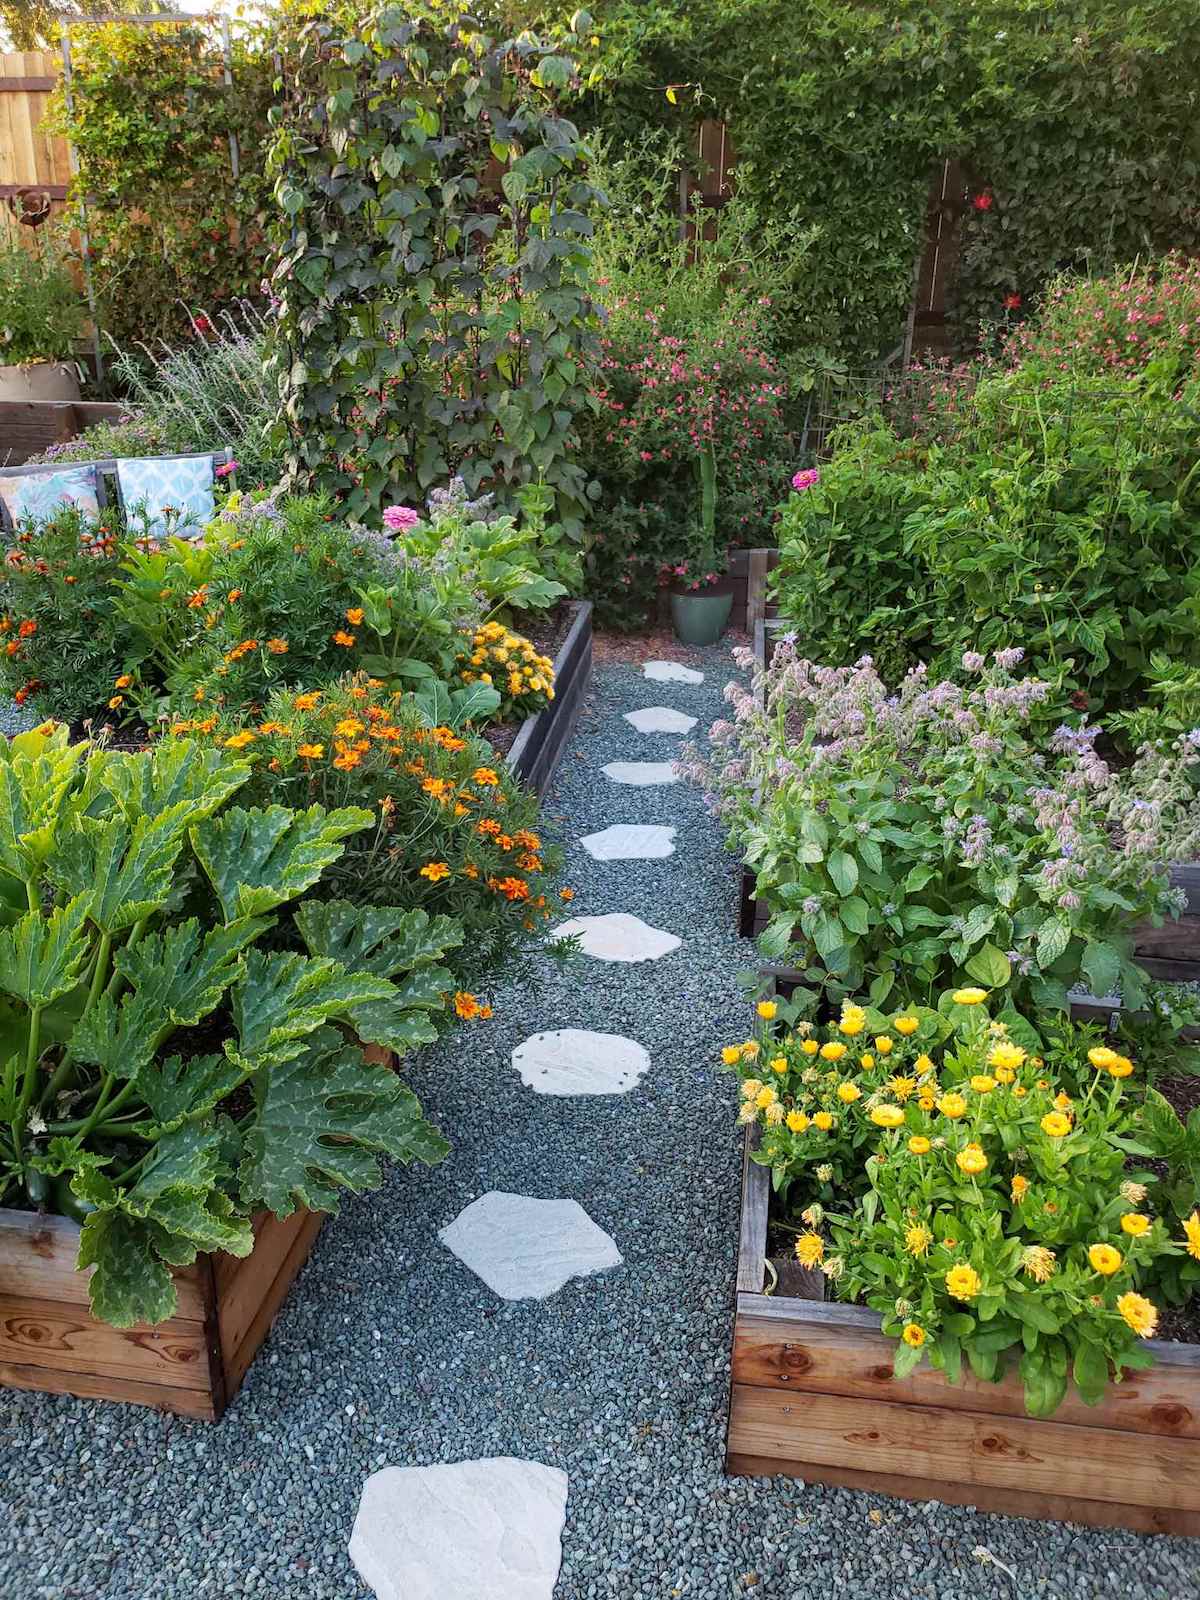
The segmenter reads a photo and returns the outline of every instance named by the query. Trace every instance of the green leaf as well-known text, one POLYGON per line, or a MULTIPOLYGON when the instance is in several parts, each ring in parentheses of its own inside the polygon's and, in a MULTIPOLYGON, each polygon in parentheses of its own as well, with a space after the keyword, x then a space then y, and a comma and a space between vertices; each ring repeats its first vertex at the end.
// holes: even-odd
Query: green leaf
POLYGON ((1071 938, 1071 925, 1064 917, 1050 917, 1043 922, 1038 932, 1036 946, 1038 963, 1044 969, 1050 967, 1066 950, 1071 938))
POLYGON ((141 940, 116 952, 115 966, 140 994, 152 999, 161 1008, 162 1020, 177 1026, 195 1026, 218 1006, 227 989, 243 971, 242 952, 273 923, 270 918, 243 918, 201 934, 200 925, 195 918, 167 927, 162 933, 144 936, 141 940))
POLYGON ((372 824, 373 812, 351 806, 328 812, 317 804, 300 813, 280 806, 249 810, 236 807, 191 829, 191 843, 218 896, 227 921, 265 912, 303 893, 315 883, 324 869, 343 854, 341 839, 372 824))
POLYGON ((1011 975, 1011 965, 1005 954, 989 942, 982 946, 966 963, 965 972, 983 986, 990 988, 1000 988, 1007 984, 1011 975))
POLYGON ((233 1017, 238 1036, 237 1050, 226 1046, 230 1058, 249 1068, 295 1056, 303 1047, 298 1041, 331 1018, 344 1017, 363 1004, 392 999, 397 991, 389 981, 367 974, 348 974, 340 964, 324 958, 312 959, 293 953, 267 953, 252 949, 248 956, 244 978, 233 989, 233 1017))
POLYGON ((1090 1342, 1081 1340, 1076 1348, 1073 1365, 1073 1377, 1081 1398, 1085 1404, 1096 1405, 1102 1400, 1107 1389, 1109 1380, 1109 1364, 1106 1356, 1099 1346, 1090 1342))
POLYGON ((846 899, 840 908, 842 921, 850 932, 860 936, 867 935, 869 926, 867 902, 860 896, 855 895, 846 899))
POLYGON ((79 1270, 96 1267, 88 1287, 91 1310, 98 1319, 117 1327, 159 1322, 173 1316, 178 1300, 170 1271, 157 1256, 152 1243, 153 1231, 144 1221, 110 1209, 89 1215, 83 1225, 76 1264, 79 1270))
POLYGON ((830 878, 838 892, 843 897, 851 895, 858 884, 859 874, 858 864, 854 857, 844 850, 836 850, 830 854, 827 866, 830 878))
POLYGON ((73 831, 60 841, 58 851, 48 868, 51 879, 73 896, 91 892, 89 914, 97 926, 111 937, 165 906, 175 883, 175 866, 183 846, 183 826, 187 813, 185 807, 128 824, 116 818, 79 818, 73 831))
POLYGON ((202 1055, 185 1058, 174 1055, 163 1061, 144 1061, 136 1073, 136 1091, 150 1112, 152 1120, 135 1125, 132 1131, 145 1138, 178 1126, 185 1118, 210 1111, 243 1081, 245 1074, 241 1068, 222 1055, 202 1055))
POLYGON ((90 941, 85 932, 90 896, 84 892, 44 918, 40 912, 30 911, 11 927, 0 930, 0 989, 19 998, 30 1007, 44 1007, 76 987, 90 951, 90 941))
POLYGON ((149 992, 127 991, 118 1002, 110 993, 102 993, 77 1025, 71 1036, 70 1048, 74 1056, 122 1079, 133 1078, 154 1058, 163 1039, 172 1027, 164 1016, 156 996, 149 992))
POLYGON ((1122 959, 1119 951, 1110 944, 1105 942, 1090 940, 1084 948, 1081 964, 1092 994, 1099 998, 1114 994, 1121 973, 1122 959))
POLYGON ((0 868, 23 881, 39 875, 54 846, 58 828, 67 811, 66 802, 85 744, 68 745, 66 726, 61 726, 50 736, 34 731, 0 743, 0 838, 0 868))
POLYGON ((293 919, 311 955, 339 961, 350 972, 366 971, 385 979, 440 960, 447 950, 462 945, 464 936, 461 925, 448 916, 431 917, 423 910, 365 906, 345 900, 331 901, 306 900, 297 910, 293 919))
POLYGON ((256 1111, 245 1133, 245 1154, 239 1174, 242 1202, 248 1207, 264 1206, 283 1217, 299 1206, 336 1213, 340 1187, 356 1192, 378 1187, 381 1180, 377 1151, 407 1163, 416 1158, 432 1165, 446 1154, 449 1144, 422 1116, 417 1098, 392 1069, 367 1064, 358 1048, 347 1047, 333 1030, 321 1029, 298 1056, 263 1068, 255 1079, 256 1111))
POLYGON ((143 817, 153 820, 167 814, 177 820, 195 824, 214 814, 248 779, 252 770, 247 763, 231 759, 228 753, 185 739, 158 740, 148 752, 114 754, 104 768, 102 782, 115 798, 128 823, 143 817))
POLYGON ((896 1378, 903 1378, 909 1375, 921 1364, 925 1353, 923 1349, 914 1347, 901 1343, 896 1348, 893 1365, 896 1378))

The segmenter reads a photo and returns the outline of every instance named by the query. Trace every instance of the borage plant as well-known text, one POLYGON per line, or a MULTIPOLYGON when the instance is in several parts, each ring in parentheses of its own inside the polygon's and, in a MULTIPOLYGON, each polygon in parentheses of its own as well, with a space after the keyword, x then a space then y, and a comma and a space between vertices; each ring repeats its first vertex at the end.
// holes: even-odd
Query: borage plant
POLYGON ((47 725, 0 748, 0 1204, 54 1209, 82 1219, 78 1265, 96 1268, 89 1287, 94 1314, 118 1326, 164 1320, 177 1305, 171 1271, 204 1251, 251 1252, 254 1211, 337 1210, 338 1190, 379 1186, 378 1154, 436 1162, 448 1147, 393 1069, 366 1063, 359 1040, 401 1053, 435 1038, 454 984, 440 957, 463 938, 458 922, 420 910, 364 909, 344 901, 300 906, 291 930, 275 914, 304 895, 373 817, 363 808, 245 809, 228 804, 250 775, 250 767, 184 738, 132 756, 67 741, 66 730, 47 725))

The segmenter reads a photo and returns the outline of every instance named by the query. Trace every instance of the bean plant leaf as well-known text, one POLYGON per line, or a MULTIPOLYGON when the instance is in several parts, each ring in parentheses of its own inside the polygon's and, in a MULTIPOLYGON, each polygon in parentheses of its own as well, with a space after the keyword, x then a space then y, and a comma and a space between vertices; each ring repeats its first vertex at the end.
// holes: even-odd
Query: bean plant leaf
POLYGON ((85 931, 91 897, 84 892, 44 917, 39 911, 30 911, 11 927, 0 930, 0 989, 19 998, 28 1006, 42 1008, 78 985, 91 947, 85 931))
POLYGON ((245 1154, 239 1173, 241 1202, 248 1208, 265 1206, 281 1217, 301 1206, 336 1213, 341 1187, 357 1192, 380 1186, 379 1152, 409 1164, 414 1158, 433 1165, 448 1152, 448 1142, 423 1118, 417 1098, 392 1069, 366 1063, 360 1050, 346 1044, 333 1029, 320 1029, 298 1055, 263 1068, 255 1079, 256 1111, 245 1132, 245 1154))
POLYGON ((326 868, 343 854, 342 839, 374 822, 372 811, 350 806, 329 811, 316 804, 306 811, 295 812, 279 805, 262 809, 233 808, 190 829, 191 844, 218 896, 227 921, 268 911, 302 893, 314 884, 326 868))
POLYGON ((78 818, 72 831, 60 841, 49 871, 53 881, 73 896, 91 891, 90 917, 103 932, 113 936, 166 905, 173 889, 175 865, 183 845, 184 810, 126 823, 115 818, 78 818))
POLYGON ((293 919, 311 955, 336 960, 352 972, 368 972, 387 979, 440 960, 445 951, 463 944, 464 934, 461 925, 446 915, 430 917, 425 910, 362 906, 346 900, 328 901, 308 900, 298 908, 293 919))
POLYGON ((140 994, 160 1006, 163 1019, 177 1026, 194 1026, 217 1007, 229 986, 244 971, 242 952, 273 923, 269 918, 243 918, 202 934, 197 918, 166 928, 162 933, 149 935, 117 952, 114 965, 140 994))
POLYGON ((370 974, 349 974, 339 963, 323 958, 309 958, 293 953, 252 951, 247 958, 245 976, 233 989, 232 1012, 238 1039, 236 1048, 226 1045, 228 1055, 241 1065, 253 1070, 266 1062, 286 1060, 304 1048, 299 1041, 330 1019, 346 1017, 362 1004, 393 999, 396 992, 393 983, 370 974))

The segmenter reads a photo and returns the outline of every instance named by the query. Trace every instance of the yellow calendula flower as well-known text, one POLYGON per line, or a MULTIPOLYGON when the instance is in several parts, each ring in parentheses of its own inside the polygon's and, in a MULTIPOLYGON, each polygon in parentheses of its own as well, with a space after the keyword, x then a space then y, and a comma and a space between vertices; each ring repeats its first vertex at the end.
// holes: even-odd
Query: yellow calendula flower
POLYGON ((970 1143, 956 1154, 956 1164, 967 1175, 976 1175, 987 1169, 988 1161, 983 1149, 977 1143, 970 1143))
POLYGON ((788 1067, 788 1063, 786 1057, 776 1057, 771 1060, 769 1064, 772 1071, 780 1076, 786 1074, 788 1067))
POLYGON ((1152 1302, 1134 1292, 1128 1292, 1117 1298, 1116 1308, 1132 1331, 1144 1338, 1153 1337, 1157 1327, 1158 1311, 1152 1302))
POLYGON ((785 1112, 783 1105, 776 1101, 766 1108, 765 1119, 769 1126, 778 1126, 784 1122, 785 1112))
POLYGON ((1088 1260, 1094 1271, 1106 1277, 1118 1271, 1122 1265, 1123 1259, 1121 1252, 1111 1245, 1104 1243, 1095 1243, 1088 1248, 1088 1260))
POLYGON ((1053 1251, 1041 1246, 1031 1245, 1024 1249, 1021 1256, 1021 1266, 1028 1276, 1040 1283, 1048 1281, 1056 1269, 1056 1257, 1053 1251))
POLYGON ((847 1081, 839 1084, 836 1092, 839 1100, 846 1104, 850 1104, 857 1100, 861 1097, 862 1091, 858 1085, 852 1082, 847 1081))
POLYGON ((1018 1204, 1022 1201, 1029 1188, 1028 1179, 1018 1174, 1011 1179, 1011 1196, 1013 1203, 1018 1204))
POLYGON ((1055 1108, 1060 1111, 1065 1113, 1069 1113, 1073 1103, 1072 1099, 1064 1091, 1060 1091, 1055 1097, 1053 1104, 1055 1108))
POLYGON ((834 1118, 832 1114, 824 1111, 820 1111, 815 1114, 812 1119, 813 1125, 821 1131, 826 1132, 830 1131, 834 1125, 834 1118))
POLYGON ((893 1026, 902 1036, 908 1036, 916 1032, 920 1026, 919 1018, 906 1014, 893 1018, 893 1026))
POLYGON ((887 1035, 877 1036, 874 1041, 874 1046, 877 1053, 885 1056, 893 1051, 894 1045, 894 1041, 887 1035))
POLYGON ((722 1061, 728 1066, 735 1065, 741 1058, 741 1050, 739 1046, 730 1045, 723 1048, 721 1052, 722 1061))
POLYGON ((1015 1084, 1012 1090, 1013 1096, 1019 1098, 1025 1097, 1028 1092, 1027 1088, 1023 1085, 1019 1084, 1015 1084))
POLYGON ((777 1003, 769 1000, 763 1000, 758 1002, 756 1009, 759 1017, 765 1020, 773 1020, 777 1014, 777 1003))
POLYGON ((829 1041, 820 1047, 820 1057, 833 1063, 843 1058, 847 1052, 847 1046, 839 1041, 829 1041))
POLYGON ((760 1080, 753 1078, 749 1078, 744 1080, 741 1086, 741 1093, 744 1099, 754 1099, 759 1093, 763 1086, 760 1080))
POLYGON ((1139 1237, 1147 1233, 1152 1225, 1150 1217, 1141 1213, 1132 1212, 1121 1215, 1120 1226, 1125 1233, 1132 1237, 1139 1237))
POLYGON ((776 1089, 768 1085, 761 1088, 755 1098, 755 1103, 760 1109, 764 1109, 775 1103, 777 1099, 776 1089))
POLYGON ((1187 1252, 1195 1259, 1200 1260, 1200 1212, 1195 1211, 1182 1222, 1186 1241, 1187 1252))
POLYGON ((1042 1130, 1049 1136, 1053 1138, 1063 1138, 1071 1132, 1071 1120, 1062 1112, 1054 1111, 1043 1116, 1040 1123, 1042 1130))
POLYGON ((870 1113, 870 1120, 876 1125, 886 1129, 893 1129, 901 1126, 904 1120, 904 1114, 900 1107, 889 1105, 881 1105, 875 1107, 870 1113))
POLYGON ((913 1348, 921 1348, 926 1341, 926 1330, 918 1324, 910 1322, 904 1326, 901 1337, 904 1343, 913 1348))
POLYGON ((925 1052, 918 1056, 913 1064, 914 1069, 920 1074, 925 1074, 935 1070, 935 1064, 931 1057, 925 1052))
POLYGON ((950 1269, 945 1276, 945 1282, 948 1293, 954 1297, 964 1301, 975 1297, 981 1290, 981 1281, 977 1272, 970 1265, 963 1264, 950 1269))
POLYGON ((743 1042, 741 1049, 743 1057, 748 1059, 752 1059, 758 1056, 760 1047, 756 1040, 748 1040, 743 1042))
POLYGON ((964 1115, 967 1110, 967 1102, 961 1094, 951 1091, 943 1096, 937 1103, 937 1109, 949 1119, 956 1120, 964 1115))
POLYGON ((926 1254, 933 1242, 933 1235, 930 1229, 923 1224, 915 1224, 908 1227, 905 1232, 905 1247, 908 1252, 915 1257, 920 1257, 926 1254))
POLYGON ((845 1004, 838 1026, 840 1032, 849 1037, 855 1036, 864 1030, 866 1023, 866 1015, 863 1009, 857 1005, 845 1004))
POLYGON ((1107 1069, 1117 1057, 1117 1053, 1107 1046, 1100 1046, 1090 1049, 1087 1054, 1089 1062, 1097 1069, 1107 1069))
POLYGON ((994 1074, 996 1082, 1006 1086, 1012 1084, 1015 1079, 1015 1071, 1002 1065, 994 1066, 994 1074))
POLYGON ((931 1142, 925 1135, 915 1135, 908 1140, 908 1150, 915 1155, 923 1155, 929 1153, 931 1146, 931 1142))
POLYGON ((802 1042, 800 1048, 804 1054, 812 1056, 817 1054, 820 1049, 820 1044, 816 1039, 810 1038, 805 1038, 802 1042))
POLYGON ((988 991, 977 987, 971 986, 954 990, 952 997, 954 1004, 969 1006, 982 1004, 988 997, 988 991))
POLYGON ((798 1134, 806 1131, 809 1125, 809 1117, 804 1113, 796 1109, 788 1113, 786 1120, 786 1125, 791 1132, 798 1134))
POLYGON ((875 1064, 875 1057, 869 1052, 863 1054, 859 1059, 860 1066, 865 1070, 869 1070, 873 1068, 875 1064))
POLYGON ((993 1076, 980 1074, 972 1076, 970 1080, 970 1086, 973 1091, 983 1094, 989 1093, 996 1088, 997 1081, 993 1076))
POLYGON ((795 1254, 801 1265, 811 1268, 819 1264, 824 1256, 825 1244, 821 1236, 815 1232, 809 1231, 800 1235, 795 1242, 795 1254))
POLYGON ((1015 1071, 1025 1062, 1027 1052, 1023 1049, 1007 1040, 995 1045, 989 1053, 988 1062, 992 1067, 1015 1071))
POLYGON ((1108 1064, 1107 1069, 1111 1076, 1115 1078, 1125 1078, 1132 1074, 1134 1069, 1132 1061, 1127 1056, 1117 1055, 1113 1061, 1108 1064))

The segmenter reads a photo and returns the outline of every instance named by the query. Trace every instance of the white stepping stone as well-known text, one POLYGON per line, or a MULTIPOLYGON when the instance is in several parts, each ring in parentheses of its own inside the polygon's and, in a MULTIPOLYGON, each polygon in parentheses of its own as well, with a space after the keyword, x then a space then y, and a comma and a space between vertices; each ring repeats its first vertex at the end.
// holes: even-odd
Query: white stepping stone
POLYGON ((668 707, 648 707, 624 714, 624 719, 640 732, 648 734, 658 733, 677 734, 687 733, 695 726, 698 719, 668 707))
POLYGON ((662 859, 674 854, 674 839, 678 829, 674 826, 620 824, 583 837, 580 842, 593 858, 602 861, 633 859, 662 859))
POLYGON ((511 1060, 523 1083, 540 1094, 556 1096, 623 1094, 635 1087, 651 1066, 650 1054, 641 1045, 621 1035, 568 1028, 535 1034, 513 1049, 511 1060))
POLYGON ((647 679, 659 682, 676 682, 690 684, 701 684, 704 680, 704 674, 674 661, 658 660, 644 663, 643 676, 647 679))
POLYGON ((349 1545, 350 1558, 359 1574, 380 1600, 551 1600, 561 1565, 561 1540, 569 1481, 564 1471, 532 1461, 501 1457, 422 1467, 386 1467, 365 1481, 349 1545))
POLYGON ((674 783, 677 779, 672 762, 613 762, 602 767, 603 773, 616 783, 640 787, 674 783))
POLYGON ((658 959, 678 948, 682 942, 679 937, 649 925, 636 916, 625 912, 575 918, 556 927, 555 934, 562 937, 579 936, 581 949, 585 954, 605 961, 629 963, 658 959))
POLYGON ((574 1199, 539 1199, 492 1190, 466 1207, 437 1237, 495 1293, 506 1300, 544 1299, 561 1288, 573 1277, 585 1277, 622 1264, 622 1258, 612 1238, 598 1227, 574 1199))

